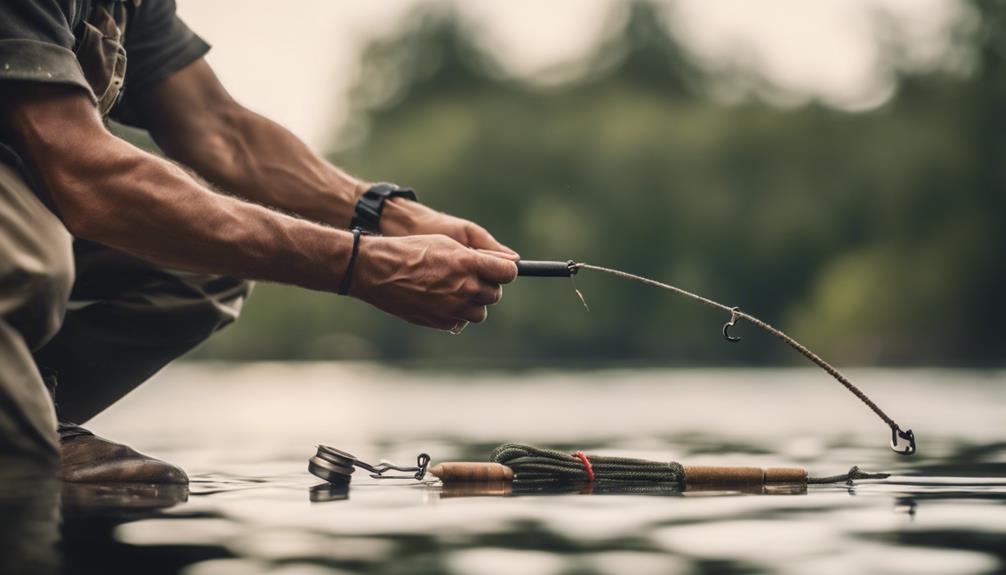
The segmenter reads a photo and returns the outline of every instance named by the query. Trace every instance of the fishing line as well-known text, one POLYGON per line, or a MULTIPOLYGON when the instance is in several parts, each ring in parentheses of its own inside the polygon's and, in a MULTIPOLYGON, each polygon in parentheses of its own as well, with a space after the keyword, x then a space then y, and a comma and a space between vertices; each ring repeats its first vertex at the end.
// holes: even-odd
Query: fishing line
MULTIPOLYGON (((834 378, 868 407, 891 429, 891 449, 900 455, 910 455, 916 453, 916 439, 912 429, 904 430, 884 411, 861 390, 829 363, 787 334, 764 321, 735 307, 730 307, 708 298, 669 284, 638 275, 610 268, 571 261, 564 262, 550 261, 522 261, 518 262, 518 274, 524 276, 549 277, 573 277, 579 270, 591 270, 666 290, 696 301, 710 307, 730 314, 727 322, 722 326, 722 334, 725 339, 734 343, 739 342, 742 338, 731 335, 730 330, 737 325, 738 320, 745 320, 771 335, 781 340, 834 378), (907 440, 907 446, 899 448, 900 440, 907 440)), ((586 302, 580 290, 576 288, 574 282, 574 289, 586 308, 586 302)))

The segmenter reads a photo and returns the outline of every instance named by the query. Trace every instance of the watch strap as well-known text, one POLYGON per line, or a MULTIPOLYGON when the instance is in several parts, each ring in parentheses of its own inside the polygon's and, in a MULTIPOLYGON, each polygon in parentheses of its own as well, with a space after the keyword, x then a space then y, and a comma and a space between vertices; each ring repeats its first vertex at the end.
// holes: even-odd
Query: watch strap
POLYGON ((417 196, 412 189, 400 187, 396 185, 387 183, 379 183, 368 189, 360 198, 356 204, 350 226, 352 228, 357 228, 372 234, 380 234, 380 218, 386 201, 390 198, 403 197, 412 201, 417 201, 417 196))

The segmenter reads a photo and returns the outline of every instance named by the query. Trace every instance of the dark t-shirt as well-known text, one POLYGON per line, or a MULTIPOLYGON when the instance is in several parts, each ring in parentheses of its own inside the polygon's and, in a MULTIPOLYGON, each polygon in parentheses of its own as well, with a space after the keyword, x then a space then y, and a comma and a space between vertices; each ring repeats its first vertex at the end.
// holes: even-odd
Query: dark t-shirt
MULTIPOLYGON (((93 0, 1 0, 0 5, 0 92, 10 85, 10 81, 27 81, 63 84, 83 89, 94 101, 94 96, 73 50, 84 19, 90 12, 93 0)), ((209 45, 189 29, 176 15, 175 0, 127 0, 130 5, 124 44, 127 56, 127 62, 122 98, 110 112, 113 118, 136 125, 130 110, 145 89, 203 56, 209 49, 209 45)), ((0 161, 18 163, 10 150, 0 150, 0 161)))

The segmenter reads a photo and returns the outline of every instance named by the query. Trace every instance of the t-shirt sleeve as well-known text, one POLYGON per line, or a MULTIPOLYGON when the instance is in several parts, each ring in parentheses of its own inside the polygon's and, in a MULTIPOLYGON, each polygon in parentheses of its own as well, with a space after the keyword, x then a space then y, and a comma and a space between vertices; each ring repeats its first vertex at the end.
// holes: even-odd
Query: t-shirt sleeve
POLYGON ((125 47, 127 55, 127 64, 123 100, 120 104, 126 113, 130 107, 130 99, 141 97, 143 91, 205 55, 211 47, 190 29, 177 15, 175 0, 144 0, 135 10, 127 25, 125 47))
POLYGON ((31 81, 72 85, 86 91, 93 101, 94 97, 73 51, 74 38, 67 15, 58 0, 3 0, 0 4, 0 83, 8 81, 31 81))

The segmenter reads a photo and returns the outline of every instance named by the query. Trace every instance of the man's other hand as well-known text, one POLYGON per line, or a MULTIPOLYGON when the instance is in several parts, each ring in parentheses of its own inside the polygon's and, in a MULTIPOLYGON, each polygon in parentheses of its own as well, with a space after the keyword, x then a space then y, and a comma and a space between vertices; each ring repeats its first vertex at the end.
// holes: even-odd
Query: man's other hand
POLYGON ((474 250, 444 235, 415 235, 400 237, 365 236, 361 240, 360 249, 350 293, 384 311, 416 324, 443 330, 453 330, 466 321, 477 323, 486 320, 488 306, 499 302, 502 296, 502 285, 513 281, 517 275, 516 263, 503 255, 474 250))
POLYGON ((434 210, 420 203, 400 198, 392 198, 385 203, 381 218, 381 233, 387 236, 395 236, 441 234, 449 237, 463 245, 471 248, 498 252, 501 257, 517 261, 519 257, 515 251, 497 241, 488 231, 473 222, 434 210))

